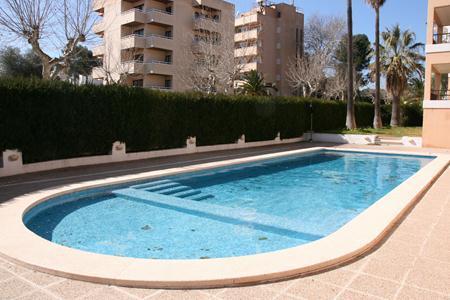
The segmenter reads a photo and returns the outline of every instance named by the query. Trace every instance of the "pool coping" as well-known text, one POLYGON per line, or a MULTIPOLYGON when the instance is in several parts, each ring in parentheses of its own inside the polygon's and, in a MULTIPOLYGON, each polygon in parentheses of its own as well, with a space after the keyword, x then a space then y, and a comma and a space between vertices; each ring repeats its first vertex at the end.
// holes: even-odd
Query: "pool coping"
POLYGON ((378 244, 412 206, 446 169, 450 162, 450 155, 443 154, 397 151, 341 148, 333 147, 315 147, 307 149, 294 150, 215 162, 141 173, 74 184, 20 196, 0 205, 0 256, 34 270, 68 278, 106 284, 146 288, 205 288, 233 286, 272 281, 316 272, 341 264, 365 253, 378 244), (133 181, 208 169, 298 154, 315 152, 320 150, 335 150, 347 152, 381 153, 406 155, 435 156, 436 158, 415 174, 348 223, 334 233, 322 239, 306 244, 283 250, 247 256, 202 260, 159 260, 118 257, 85 252, 55 244, 36 235, 27 229, 22 221, 22 217, 29 209, 53 197, 82 190, 108 185, 114 185, 133 181))

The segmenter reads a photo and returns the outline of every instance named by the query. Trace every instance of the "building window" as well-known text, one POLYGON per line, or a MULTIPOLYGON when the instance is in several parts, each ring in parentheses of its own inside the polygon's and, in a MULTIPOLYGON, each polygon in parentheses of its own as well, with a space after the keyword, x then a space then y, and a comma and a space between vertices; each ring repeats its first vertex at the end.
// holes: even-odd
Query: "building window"
POLYGON ((139 30, 134 30, 133 33, 134 35, 143 36, 144 36, 144 29, 137 29, 139 30))
POLYGON ((144 55, 142 54, 136 54, 134 57, 134 61, 141 62, 145 61, 144 60, 144 55))
POLYGON ((278 49, 281 49, 281 43, 278 42, 276 45, 277 50, 278 49))
POLYGON ((140 80, 133 80, 132 82, 132 86, 135 87, 143 87, 143 79, 138 79, 140 80))
POLYGON ((171 79, 167 79, 166 78, 164 87, 168 89, 171 89, 172 87, 172 81, 171 79))
POLYGON ((165 59, 164 61, 169 64, 173 63, 172 62, 172 55, 167 55, 166 54, 165 59))
POLYGON ((281 64, 281 59, 279 58, 276 59, 276 64, 279 65, 281 64))
POLYGON ((279 74, 276 75, 276 80, 279 81, 281 80, 281 75, 279 74))
POLYGON ((280 34, 281 32, 281 28, 279 25, 277 28, 277 33, 280 34))
POLYGON ((165 37, 170 38, 172 38, 173 33, 171 32, 173 31, 169 30, 165 32, 165 37))
POLYGON ((140 4, 142 5, 135 6, 134 9, 141 10, 141 11, 144 10, 144 4, 140 4))

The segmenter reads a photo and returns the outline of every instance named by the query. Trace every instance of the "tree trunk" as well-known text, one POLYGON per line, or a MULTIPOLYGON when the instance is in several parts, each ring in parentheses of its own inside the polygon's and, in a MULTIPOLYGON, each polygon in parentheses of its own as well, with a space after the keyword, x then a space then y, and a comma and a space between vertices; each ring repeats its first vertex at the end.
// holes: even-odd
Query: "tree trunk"
POLYGON ((356 127, 355 113, 354 109, 353 86, 353 31, 352 8, 352 0, 348 0, 347 18, 348 28, 348 48, 347 52, 348 74, 348 79, 347 102, 347 110, 346 125, 347 129, 355 129, 356 127))
POLYGON ((380 41, 380 9, 378 4, 376 10, 376 19, 375 30, 376 30, 375 34, 376 40, 375 44, 376 48, 376 84, 374 110, 375 108, 374 115, 373 127, 377 129, 383 126, 381 117, 380 98, 380 41))
POLYGON ((390 122, 391 127, 396 127, 400 126, 400 96, 396 95, 393 96, 392 104, 392 108, 391 123, 390 122))

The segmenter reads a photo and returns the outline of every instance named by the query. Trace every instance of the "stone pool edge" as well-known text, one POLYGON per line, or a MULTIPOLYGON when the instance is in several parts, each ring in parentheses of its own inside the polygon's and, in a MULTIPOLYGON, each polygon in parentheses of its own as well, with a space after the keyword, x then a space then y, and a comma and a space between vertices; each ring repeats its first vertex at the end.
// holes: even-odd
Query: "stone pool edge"
POLYGON ((363 254, 378 244, 445 170, 450 162, 450 155, 428 154, 437 157, 426 166, 336 232, 320 240, 289 249, 249 256, 204 260, 155 260, 108 256, 76 250, 55 244, 36 235, 27 229, 22 221, 22 217, 28 210, 49 198, 86 189, 107 185, 113 185, 136 180, 177 174, 291 155, 308 153, 324 150, 337 150, 347 152, 381 153, 425 156, 421 153, 394 151, 379 151, 364 149, 344 149, 329 147, 316 147, 314 148, 289 151, 170 169, 136 174, 91 181, 38 192, 18 197, 0 206, 0 256, 31 269, 67 278, 105 284, 147 288, 207 288, 233 286, 274 281, 320 271, 343 263, 363 254))

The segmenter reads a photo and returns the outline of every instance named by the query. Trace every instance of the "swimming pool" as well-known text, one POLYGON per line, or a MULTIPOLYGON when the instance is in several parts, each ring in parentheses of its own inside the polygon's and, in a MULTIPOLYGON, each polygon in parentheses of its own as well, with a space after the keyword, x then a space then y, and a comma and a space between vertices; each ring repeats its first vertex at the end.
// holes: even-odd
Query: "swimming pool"
POLYGON ((241 256, 270 252, 294 247, 322 239, 339 229, 429 163, 434 158, 428 157, 321 150, 320 151, 177 175, 78 192, 57 197, 33 207, 24 217, 24 222, 31 231, 48 240, 67 247, 102 254, 139 258, 170 259, 204 259, 241 256))

